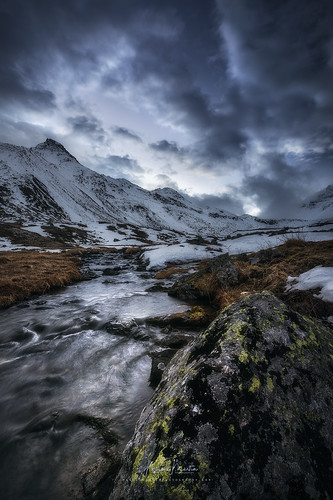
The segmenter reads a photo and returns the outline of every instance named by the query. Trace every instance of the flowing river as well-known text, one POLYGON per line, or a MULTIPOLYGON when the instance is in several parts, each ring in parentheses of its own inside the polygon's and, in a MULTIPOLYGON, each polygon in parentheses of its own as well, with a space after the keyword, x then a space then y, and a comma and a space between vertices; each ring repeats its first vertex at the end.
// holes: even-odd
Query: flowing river
POLYGON ((151 367, 151 352, 159 349, 158 344, 165 334, 158 328, 146 325, 145 318, 188 310, 188 305, 169 297, 165 292, 148 291, 157 281, 137 266, 137 261, 122 254, 104 252, 86 257, 86 267, 96 277, 69 287, 59 292, 34 299, 0 312, 0 498, 4 500, 66 500, 80 497, 82 475, 93 467, 114 444, 121 451, 132 434, 139 414, 153 392, 148 383, 151 367))

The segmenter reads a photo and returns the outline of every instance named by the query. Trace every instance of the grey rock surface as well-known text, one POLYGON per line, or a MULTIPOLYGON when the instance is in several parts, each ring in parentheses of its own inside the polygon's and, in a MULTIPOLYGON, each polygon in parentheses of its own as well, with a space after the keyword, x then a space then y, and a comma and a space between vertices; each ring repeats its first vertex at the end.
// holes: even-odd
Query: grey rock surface
POLYGON ((229 254, 223 254, 209 261, 204 268, 192 274, 180 278, 168 291, 169 295, 177 297, 184 300, 209 299, 211 292, 212 285, 215 283, 216 288, 222 288, 226 286, 235 285, 238 281, 239 277, 235 266, 229 254))
POLYGON ((328 499, 333 498, 332 471, 333 431, 332 399, 333 335, 330 325, 296 314, 269 292, 249 296, 224 310, 202 335, 176 354, 164 372, 163 377, 151 401, 142 412, 133 437, 125 449, 122 465, 110 498, 139 500, 172 499, 328 499))

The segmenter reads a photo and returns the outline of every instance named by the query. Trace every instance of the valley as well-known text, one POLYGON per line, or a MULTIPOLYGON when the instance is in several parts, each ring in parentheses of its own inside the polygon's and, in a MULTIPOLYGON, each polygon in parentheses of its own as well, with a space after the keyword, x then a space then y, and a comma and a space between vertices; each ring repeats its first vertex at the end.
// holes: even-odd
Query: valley
MULTIPOLYGON (((267 463, 275 463, 275 455, 270 455, 272 432, 277 443, 297 427, 310 429, 311 440, 305 456, 326 457, 328 418, 326 390, 331 391, 331 383, 327 378, 333 316, 332 273, 333 265, 332 185, 304 204, 291 219, 267 220, 198 206, 193 199, 170 188, 147 191, 123 179, 113 179, 84 168, 61 144, 49 139, 33 148, 0 144, 0 327, 1 416, 0 453, 1 486, 6 500, 108 499, 152 497, 187 498, 208 493, 205 476, 212 492, 228 469, 229 482, 237 492, 238 461, 244 451, 244 463, 252 464, 252 448, 258 456, 249 476, 258 489, 257 465, 261 458, 256 432, 260 435, 267 463), (217 455, 226 439, 231 447, 235 473, 210 455, 210 448, 217 455), (182 456, 179 470, 172 463, 174 449, 182 456), (185 481, 182 470, 189 467, 194 481, 185 481), (182 401, 181 386, 186 384, 186 404, 182 401), (296 427, 292 414, 301 415, 296 427), (162 464, 166 475, 158 475, 162 464), (295 398, 301 400, 295 411, 295 398)), ((303 464, 302 450, 291 458, 303 464)), ((317 477, 310 463, 308 478, 317 477)), ((321 493, 329 488, 322 477, 321 493)))

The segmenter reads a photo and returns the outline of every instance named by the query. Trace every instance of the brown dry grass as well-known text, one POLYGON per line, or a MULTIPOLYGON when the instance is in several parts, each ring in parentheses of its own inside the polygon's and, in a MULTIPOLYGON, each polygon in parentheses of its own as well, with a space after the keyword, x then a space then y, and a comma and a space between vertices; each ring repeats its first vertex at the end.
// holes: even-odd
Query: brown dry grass
POLYGON ((333 313, 333 305, 315 298, 311 292, 285 292, 288 276, 297 276, 318 265, 327 266, 333 266, 333 241, 309 242, 296 238, 288 240, 282 245, 273 250, 269 249, 235 259, 235 264, 240 277, 239 285, 216 290, 216 298, 220 307, 225 307, 238 300, 248 293, 260 292, 268 289, 296 310, 318 317, 325 316, 333 313))
POLYGON ((23 250, 18 252, 0 252, 0 308, 5 308, 19 301, 27 299, 35 294, 42 294, 82 279, 83 277, 79 270, 80 261, 78 257, 81 252, 76 251, 53 253, 23 250))
POLYGON ((125 251, 125 254, 128 255, 139 253, 141 251, 141 247, 137 246, 132 246, 134 247, 127 247, 125 251))
POLYGON ((214 302, 216 294, 216 290, 218 289, 218 281, 216 276, 217 272, 213 270, 213 272, 203 274, 196 282, 196 287, 203 292, 204 296, 207 298, 209 302, 214 302))
POLYGON ((183 268, 170 267, 165 270, 163 270, 157 273, 155 276, 156 279, 166 279, 174 275, 185 274, 189 271, 188 270, 183 268))

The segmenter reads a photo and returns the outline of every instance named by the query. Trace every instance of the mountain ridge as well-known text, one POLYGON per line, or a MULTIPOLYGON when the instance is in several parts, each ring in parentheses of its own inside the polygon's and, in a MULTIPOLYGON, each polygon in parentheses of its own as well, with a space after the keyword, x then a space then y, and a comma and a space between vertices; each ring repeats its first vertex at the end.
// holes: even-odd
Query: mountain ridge
MULTIPOLYGON (((246 214, 238 215, 215 208, 204 208, 196 204, 194 199, 171 188, 158 188, 150 192, 124 179, 116 179, 96 172, 84 166, 59 142, 49 138, 32 148, 0 143, 0 170, 2 182, 0 188, 0 221, 5 222, 15 222, 47 224, 76 224, 85 225, 88 231, 102 241, 107 236, 106 241, 117 243, 123 241, 128 243, 141 242, 180 242, 190 238, 199 237, 210 243, 241 233, 265 230, 277 231, 283 225, 282 221, 263 220, 246 214)), ((306 212, 316 212, 313 207, 318 208, 318 204, 324 203, 328 212, 330 208, 330 194, 333 188, 328 186, 326 196, 321 195, 320 200, 312 200, 312 205, 306 207, 306 212)), ((312 220, 327 220, 325 212, 316 215, 312 220)), ((296 221, 288 221, 291 227, 297 226, 296 221)))

